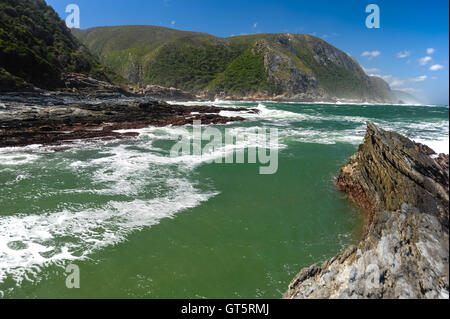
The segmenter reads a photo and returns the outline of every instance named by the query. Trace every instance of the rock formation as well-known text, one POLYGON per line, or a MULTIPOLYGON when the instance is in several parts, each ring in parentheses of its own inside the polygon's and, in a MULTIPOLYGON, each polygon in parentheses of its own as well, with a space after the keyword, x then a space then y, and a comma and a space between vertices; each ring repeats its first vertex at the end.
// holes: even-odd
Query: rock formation
POLYGON ((241 116, 229 117, 221 116, 220 111, 243 112, 255 113, 259 110, 244 108, 223 108, 211 106, 194 106, 172 105, 147 97, 126 97, 118 93, 110 92, 84 94, 86 93, 52 92, 30 92, 28 93, 11 93, 0 96, 0 147, 23 146, 33 144, 51 145, 65 143, 80 139, 95 138, 107 139, 128 137, 139 135, 135 133, 121 133, 117 130, 139 129, 151 126, 164 126, 171 125, 178 126, 191 124, 195 121, 200 121, 204 124, 224 124, 229 122, 245 120, 241 116))
POLYGON ((135 88, 131 87, 130 90, 133 93, 140 96, 149 96, 159 100, 176 101, 193 101, 198 99, 194 94, 178 89, 174 88, 168 88, 156 85, 146 85, 135 88))
POLYGON ((347 193, 351 200, 363 208, 367 215, 367 226, 364 238, 359 245, 350 247, 342 253, 320 265, 314 265, 301 271, 292 282, 284 297, 291 298, 449 298, 449 186, 448 155, 437 155, 430 148, 414 142, 399 134, 385 131, 369 122, 366 138, 358 151, 342 169, 337 181, 337 188, 347 193))

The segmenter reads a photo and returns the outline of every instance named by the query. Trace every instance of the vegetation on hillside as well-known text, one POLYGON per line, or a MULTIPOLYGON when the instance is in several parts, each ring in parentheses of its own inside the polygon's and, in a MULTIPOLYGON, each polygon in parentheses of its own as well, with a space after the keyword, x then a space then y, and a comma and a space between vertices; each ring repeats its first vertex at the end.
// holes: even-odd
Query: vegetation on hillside
POLYGON ((227 46, 221 45, 213 45, 206 43, 200 45, 196 45, 188 41, 166 44, 155 53, 154 62, 148 63, 144 71, 144 82, 159 84, 168 87, 174 87, 189 91, 199 91, 205 88, 209 83, 215 79, 217 75, 223 72, 227 67, 240 53, 227 46))
POLYGON ((210 89, 220 92, 227 92, 233 94, 245 95, 250 93, 263 92, 270 94, 274 93, 274 89, 268 82, 268 75, 264 65, 264 57, 250 49, 249 49, 231 62, 226 68, 224 72, 216 76, 215 80, 210 83, 209 88, 210 89))
POLYGON ((120 27, 105 27, 74 31, 76 36, 103 62, 131 82, 145 84, 154 84, 186 90, 195 93, 212 92, 246 96, 255 93, 261 93, 271 95, 308 93, 321 91, 331 96, 362 99, 383 98, 388 95, 389 88, 378 85, 374 91, 374 84, 354 59, 320 39, 311 36, 284 34, 262 34, 225 38, 219 38, 203 33, 179 31, 160 27, 144 26, 124 26, 120 27))
POLYGON ((0 86, 8 88, 20 87, 25 81, 34 85, 45 88, 50 88, 60 85, 61 72, 73 72, 82 73, 105 80, 113 74, 108 72, 71 33, 55 11, 42 0, 1 0, 0 5, 0 86))

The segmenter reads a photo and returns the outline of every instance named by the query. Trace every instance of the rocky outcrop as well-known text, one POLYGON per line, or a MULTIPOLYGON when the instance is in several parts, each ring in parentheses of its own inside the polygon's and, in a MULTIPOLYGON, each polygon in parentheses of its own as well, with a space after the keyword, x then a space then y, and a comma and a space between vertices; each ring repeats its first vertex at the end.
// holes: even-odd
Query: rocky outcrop
POLYGON ((265 40, 257 41, 253 50, 264 57, 264 65, 265 69, 268 74, 268 81, 278 87, 283 93, 284 91, 286 96, 301 95, 301 94, 314 96, 318 99, 325 99, 325 92, 320 92, 318 80, 316 78, 311 72, 308 72, 300 67, 298 61, 296 61, 296 55, 280 54, 281 51, 290 52, 294 52, 295 50, 288 39, 280 37, 279 41, 270 42, 265 40))
POLYGON ((131 87, 130 90, 131 92, 140 96, 148 96, 156 99, 170 101, 193 101, 198 99, 194 94, 178 89, 174 88, 168 88, 156 85, 146 85, 135 88, 131 87))
POLYGON ((62 81, 64 84, 64 88, 60 89, 61 91, 76 92, 93 95, 97 95, 107 93, 119 93, 126 96, 145 97, 149 97, 157 100, 170 101, 193 101, 197 99, 195 95, 179 89, 173 88, 169 88, 153 85, 122 87, 109 83, 105 81, 101 81, 85 75, 77 73, 64 73, 62 76, 62 81))
POLYGON ((367 215, 367 226, 364 238, 359 245, 350 247, 342 253, 320 265, 315 265, 302 270, 291 283, 284 297, 289 298, 449 298, 449 188, 448 155, 437 155, 429 148, 394 132, 387 132, 369 122, 366 138, 358 151, 342 169, 337 182, 337 188, 347 193, 351 200, 363 208, 367 215))
POLYGON ((117 86, 105 81, 98 80, 83 74, 77 73, 62 73, 61 79, 64 87, 60 89, 63 90, 74 92, 93 93, 97 94, 102 93, 119 93, 128 95, 129 93, 125 90, 117 86))
POLYGON ((193 123, 193 121, 200 121, 204 124, 224 124, 229 122, 245 120, 240 116, 230 117, 221 116, 220 111, 245 112, 254 113, 258 110, 243 108, 223 108, 211 106, 192 106, 172 105, 150 98, 140 97, 126 97, 117 93, 100 93, 86 95, 78 93, 56 92, 49 92, 35 93, 13 93, 0 96, 0 147, 23 146, 33 144, 53 145, 62 143, 66 144, 75 140, 91 138, 112 139, 139 135, 135 133, 122 133, 117 130, 124 130, 144 128, 150 126, 165 126, 170 125, 179 126, 193 123))

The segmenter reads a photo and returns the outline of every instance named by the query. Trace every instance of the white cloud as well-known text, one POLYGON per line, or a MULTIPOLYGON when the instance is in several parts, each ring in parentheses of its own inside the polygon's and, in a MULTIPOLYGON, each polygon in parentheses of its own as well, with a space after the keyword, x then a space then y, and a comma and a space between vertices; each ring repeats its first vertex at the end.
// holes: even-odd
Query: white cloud
POLYGON ((434 54, 436 50, 433 48, 428 48, 426 51, 428 55, 430 55, 434 54))
POLYGON ((397 55, 398 58, 402 58, 402 59, 410 56, 411 54, 411 52, 409 51, 405 51, 403 52, 399 52, 397 55))
POLYGON ((363 52, 361 56, 366 57, 364 56, 368 56, 370 61, 373 58, 377 57, 382 54, 381 53, 380 51, 367 51, 363 52))
POLYGON ((402 86, 406 83, 405 82, 404 80, 400 80, 395 78, 391 83, 390 81, 390 86, 393 87, 397 87, 402 86))
POLYGON ((432 71, 437 71, 444 68, 445 67, 439 64, 434 64, 436 65, 432 65, 429 70, 432 71))
POLYGON ((424 57, 420 59, 419 60, 419 64, 423 66, 427 64, 428 64, 428 62, 432 61, 432 58, 429 56, 425 56, 427 57, 424 57))
POLYGON ((253 28, 255 28, 255 30, 258 26, 258 22, 256 22, 253 24, 253 28))
POLYGON ((379 73, 380 71, 379 69, 375 68, 367 68, 367 69, 364 67, 362 67, 365 72, 368 73, 379 73))
POLYGON ((171 25, 175 25, 176 23, 176 21, 172 20, 171 23, 171 25))
POLYGON ((409 81, 412 82, 422 82, 424 81, 429 77, 425 75, 422 75, 424 76, 420 76, 415 78, 410 78, 409 81))

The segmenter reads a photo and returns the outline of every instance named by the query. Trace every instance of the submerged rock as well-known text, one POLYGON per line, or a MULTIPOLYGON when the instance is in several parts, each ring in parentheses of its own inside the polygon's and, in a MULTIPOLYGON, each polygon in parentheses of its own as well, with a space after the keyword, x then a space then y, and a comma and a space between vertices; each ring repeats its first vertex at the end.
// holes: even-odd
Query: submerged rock
POLYGON ((437 154, 426 146, 416 143, 397 133, 384 131, 373 124, 369 123, 364 143, 341 171, 336 183, 338 189, 347 193, 352 201, 361 206, 367 214, 366 234, 358 246, 350 247, 342 253, 320 265, 315 265, 302 270, 290 284, 283 298, 449 298, 449 186, 448 155, 437 154))

